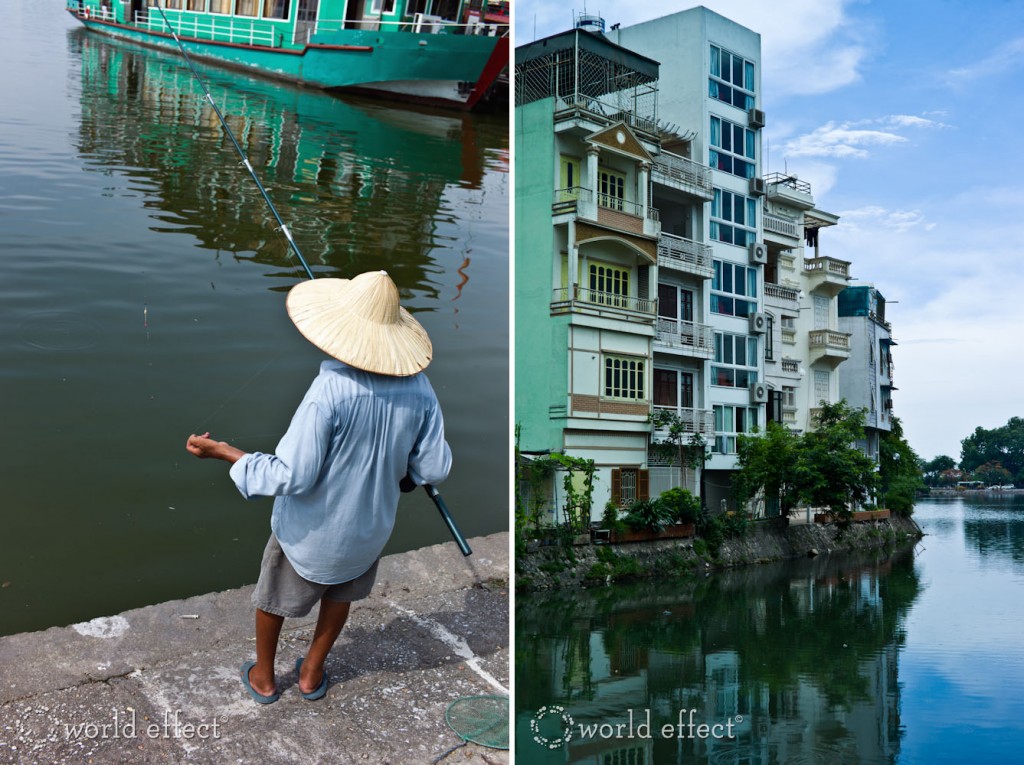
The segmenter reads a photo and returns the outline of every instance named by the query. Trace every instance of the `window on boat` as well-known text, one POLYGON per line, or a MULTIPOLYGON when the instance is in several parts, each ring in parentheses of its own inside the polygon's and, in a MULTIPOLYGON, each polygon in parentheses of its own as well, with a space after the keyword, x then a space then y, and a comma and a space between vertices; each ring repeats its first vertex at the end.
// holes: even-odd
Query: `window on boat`
POLYGON ((265 0, 263 14, 264 18, 285 19, 289 18, 289 0, 265 0))
POLYGON ((258 12, 258 7, 257 0, 237 0, 235 14, 241 16, 250 16, 255 17, 258 12))

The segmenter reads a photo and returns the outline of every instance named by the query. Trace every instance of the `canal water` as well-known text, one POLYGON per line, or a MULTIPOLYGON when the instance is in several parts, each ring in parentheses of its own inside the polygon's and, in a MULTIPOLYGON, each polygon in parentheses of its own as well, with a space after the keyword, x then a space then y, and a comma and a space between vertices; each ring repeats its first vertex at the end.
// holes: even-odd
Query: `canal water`
MULTIPOLYGON (((56 3, 13 0, 5 3, 0 42, 5 69, 0 85, 0 459, 4 492, 0 538, 0 635, 67 624, 134 607, 253 582, 269 528, 270 500, 244 501, 228 478, 225 463, 195 460, 183 450, 187 435, 206 430, 247 450, 272 451, 323 357, 294 330, 284 311, 285 292, 305 276, 181 57, 104 39, 80 28, 56 3)), ((317 277, 349 277, 370 269, 386 269, 434 342, 434 359, 428 373, 441 401, 455 461, 451 477, 439 488, 466 537, 505 530, 508 522, 508 116, 397 109, 371 101, 345 99, 202 65, 197 66, 317 277)), ((389 553, 451 540, 425 492, 404 496, 389 553)))
POLYGON ((749 567, 679 583, 647 583, 517 598, 515 658, 517 759, 533 763, 592 763, 596 765, 647 765, 667 763, 901 763, 1020 763, 1024 744, 1024 609, 1024 498, 974 497, 929 500, 918 505, 915 517, 927 536, 917 546, 890 557, 871 555, 820 558, 749 567))

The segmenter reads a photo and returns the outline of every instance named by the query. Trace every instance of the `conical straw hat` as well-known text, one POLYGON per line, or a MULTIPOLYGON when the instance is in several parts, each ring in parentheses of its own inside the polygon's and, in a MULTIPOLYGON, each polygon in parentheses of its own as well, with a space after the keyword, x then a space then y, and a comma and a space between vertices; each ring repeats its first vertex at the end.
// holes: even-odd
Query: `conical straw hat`
POLYGON ((289 317, 304 337, 327 354, 349 365, 366 371, 393 376, 407 376, 423 371, 432 359, 432 345, 426 331, 410 313, 400 306, 398 289, 385 271, 362 273, 352 279, 323 278, 310 280, 295 285, 288 293, 286 306, 289 317))

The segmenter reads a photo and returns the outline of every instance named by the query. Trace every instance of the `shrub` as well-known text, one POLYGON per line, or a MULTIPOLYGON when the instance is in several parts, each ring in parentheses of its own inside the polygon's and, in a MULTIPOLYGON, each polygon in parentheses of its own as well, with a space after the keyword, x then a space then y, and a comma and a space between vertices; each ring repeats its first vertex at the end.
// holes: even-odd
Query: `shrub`
POLYGON ((673 519, 673 512, 658 500, 637 500, 631 504, 627 511, 624 521, 628 527, 634 530, 650 529, 657 531, 673 519))
POLYGON ((664 492, 660 495, 659 500, 672 514, 673 519, 681 523, 696 523, 700 510, 700 500, 689 491, 680 487, 675 487, 664 492))

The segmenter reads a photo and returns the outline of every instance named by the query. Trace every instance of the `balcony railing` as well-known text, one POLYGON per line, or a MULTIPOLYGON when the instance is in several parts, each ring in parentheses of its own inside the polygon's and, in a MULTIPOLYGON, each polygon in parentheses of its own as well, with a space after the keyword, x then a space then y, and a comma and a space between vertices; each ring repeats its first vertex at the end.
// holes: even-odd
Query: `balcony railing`
POLYGON ((714 334, 712 326, 663 317, 657 317, 655 342, 674 348, 689 352, 693 355, 710 358, 714 353, 714 334))
POLYGON ((780 185, 786 187, 803 194, 811 195, 812 191, 810 183, 805 181, 800 181, 797 177, 775 172, 764 176, 765 184, 774 185, 780 185))
POLYGON ((808 332, 809 344, 810 349, 816 351, 822 351, 829 355, 836 353, 848 355, 850 351, 850 334, 828 329, 819 329, 808 332))
POLYGON ((782 372, 786 373, 799 374, 799 361, 794 359, 784 358, 781 361, 781 366, 782 372))
POLYGON ((798 302, 800 289, 772 283, 765 283, 764 287, 766 297, 794 303, 798 302))
POLYGON ((609 308, 619 310, 652 315, 654 314, 656 301, 652 300, 619 295, 575 286, 571 288, 559 288, 554 290, 553 304, 583 304, 600 308, 609 308))
POLYGON ((597 196, 598 200, 598 204, 601 208, 621 212, 641 218, 646 217, 656 221, 660 219, 660 215, 657 209, 650 207, 645 208, 640 203, 626 200, 612 195, 600 193, 597 196))
MULTIPOLYGON (((706 435, 714 435, 714 420, 712 411, 701 409, 660 405, 654 404, 654 412, 663 411, 674 412, 678 417, 684 433, 706 435)), ((666 430, 655 430, 655 435, 664 437, 666 430)))
POLYGON ((712 250, 710 246, 699 242, 669 234, 663 233, 658 242, 658 252, 659 266, 670 268, 696 274, 705 278, 711 278, 713 274, 712 259, 712 250))
POLYGON ((555 214, 575 211, 578 202, 589 203, 592 198, 592 193, 590 189, 580 186, 574 186, 555 190, 553 201, 552 210, 555 214))
POLYGON ((804 272, 809 275, 823 274, 827 276, 832 276, 844 279, 849 279, 849 270, 850 262, 840 260, 825 256, 817 258, 806 259, 804 262, 804 272))
POLYGON ((791 219, 765 212, 763 216, 763 226, 765 231, 787 237, 793 239, 799 239, 800 234, 797 222, 791 219))
POLYGON ((713 194, 710 168, 683 157, 667 152, 663 152, 655 157, 652 169, 652 179, 656 182, 682 189, 701 197, 710 200, 713 194))

